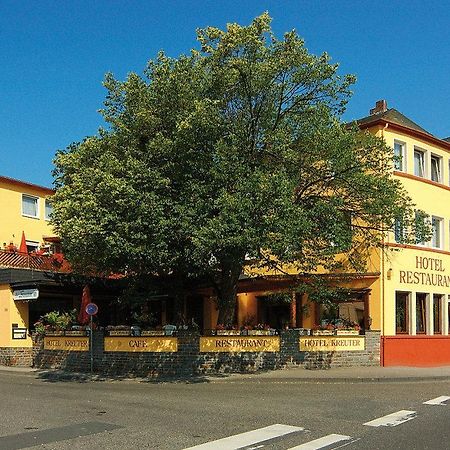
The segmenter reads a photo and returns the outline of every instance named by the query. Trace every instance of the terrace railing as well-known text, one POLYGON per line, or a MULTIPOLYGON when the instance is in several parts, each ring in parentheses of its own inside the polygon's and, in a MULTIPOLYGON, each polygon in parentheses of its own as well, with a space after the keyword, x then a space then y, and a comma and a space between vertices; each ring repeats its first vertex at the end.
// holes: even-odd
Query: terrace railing
POLYGON ((70 272, 71 270, 70 266, 64 258, 62 254, 42 255, 29 254, 23 253, 0 250, 0 268, 10 268, 29 269, 45 271, 60 272, 70 272))

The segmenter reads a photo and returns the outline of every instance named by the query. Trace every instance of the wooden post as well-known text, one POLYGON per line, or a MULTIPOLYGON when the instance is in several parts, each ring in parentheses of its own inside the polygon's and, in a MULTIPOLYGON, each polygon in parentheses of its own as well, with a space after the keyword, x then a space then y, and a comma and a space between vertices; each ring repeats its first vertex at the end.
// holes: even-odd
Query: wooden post
POLYGON ((296 293, 294 292, 292 292, 292 299, 290 305, 290 327, 292 328, 296 328, 297 326, 297 312, 296 297, 296 293))

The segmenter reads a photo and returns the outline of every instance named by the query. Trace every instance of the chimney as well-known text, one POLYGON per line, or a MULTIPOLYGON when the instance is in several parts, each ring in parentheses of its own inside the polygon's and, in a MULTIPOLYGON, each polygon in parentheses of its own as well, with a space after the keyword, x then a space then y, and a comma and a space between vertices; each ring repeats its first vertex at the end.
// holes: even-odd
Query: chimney
POLYGON ((385 112, 387 111, 387 103, 385 99, 377 101, 374 108, 370 110, 370 115, 373 115, 385 112))

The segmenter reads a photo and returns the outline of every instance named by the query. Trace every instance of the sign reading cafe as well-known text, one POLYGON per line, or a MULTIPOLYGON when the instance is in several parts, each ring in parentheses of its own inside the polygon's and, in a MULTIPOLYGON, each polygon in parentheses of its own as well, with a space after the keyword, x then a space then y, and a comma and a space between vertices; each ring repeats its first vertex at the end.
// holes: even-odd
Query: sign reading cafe
POLYGON ((399 270, 399 282, 405 284, 417 284, 433 286, 450 287, 450 275, 444 275, 445 269, 443 265, 443 260, 429 257, 424 257, 416 256, 415 261, 415 271, 405 270, 399 270), (431 273, 425 272, 427 270, 431 271, 431 273))

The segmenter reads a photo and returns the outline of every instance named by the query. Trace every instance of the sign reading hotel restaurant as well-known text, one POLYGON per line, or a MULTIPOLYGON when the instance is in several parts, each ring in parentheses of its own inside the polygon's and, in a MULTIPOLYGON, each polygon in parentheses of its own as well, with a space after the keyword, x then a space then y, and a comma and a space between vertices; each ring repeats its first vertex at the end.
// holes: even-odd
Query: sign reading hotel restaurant
POLYGON ((276 352, 280 351, 280 338, 277 336, 256 336, 252 337, 246 336, 237 336, 233 337, 227 336, 222 337, 200 337, 200 352, 276 352))
POLYGON ((32 300, 36 300, 39 296, 39 291, 36 287, 36 289, 26 289, 14 290, 13 293, 13 298, 15 301, 32 300))
POLYGON ((314 337, 300 337, 299 348, 300 346, 300 351, 309 352, 318 352, 341 351, 360 351, 365 349, 365 338, 362 336, 349 337, 349 336, 318 336, 314 337))
POLYGON ((89 347, 89 339, 86 337, 44 337, 44 350, 50 350, 73 351, 88 351, 89 347))
POLYGON ((427 257, 415 256, 415 270, 399 270, 399 283, 404 284, 415 284, 432 286, 443 287, 450 287, 450 275, 444 274, 445 268, 441 259, 427 257))
POLYGON ((173 337, 104 337, 104 351, 107 352, 178 352, 178 343, 177 338, 173 337))

